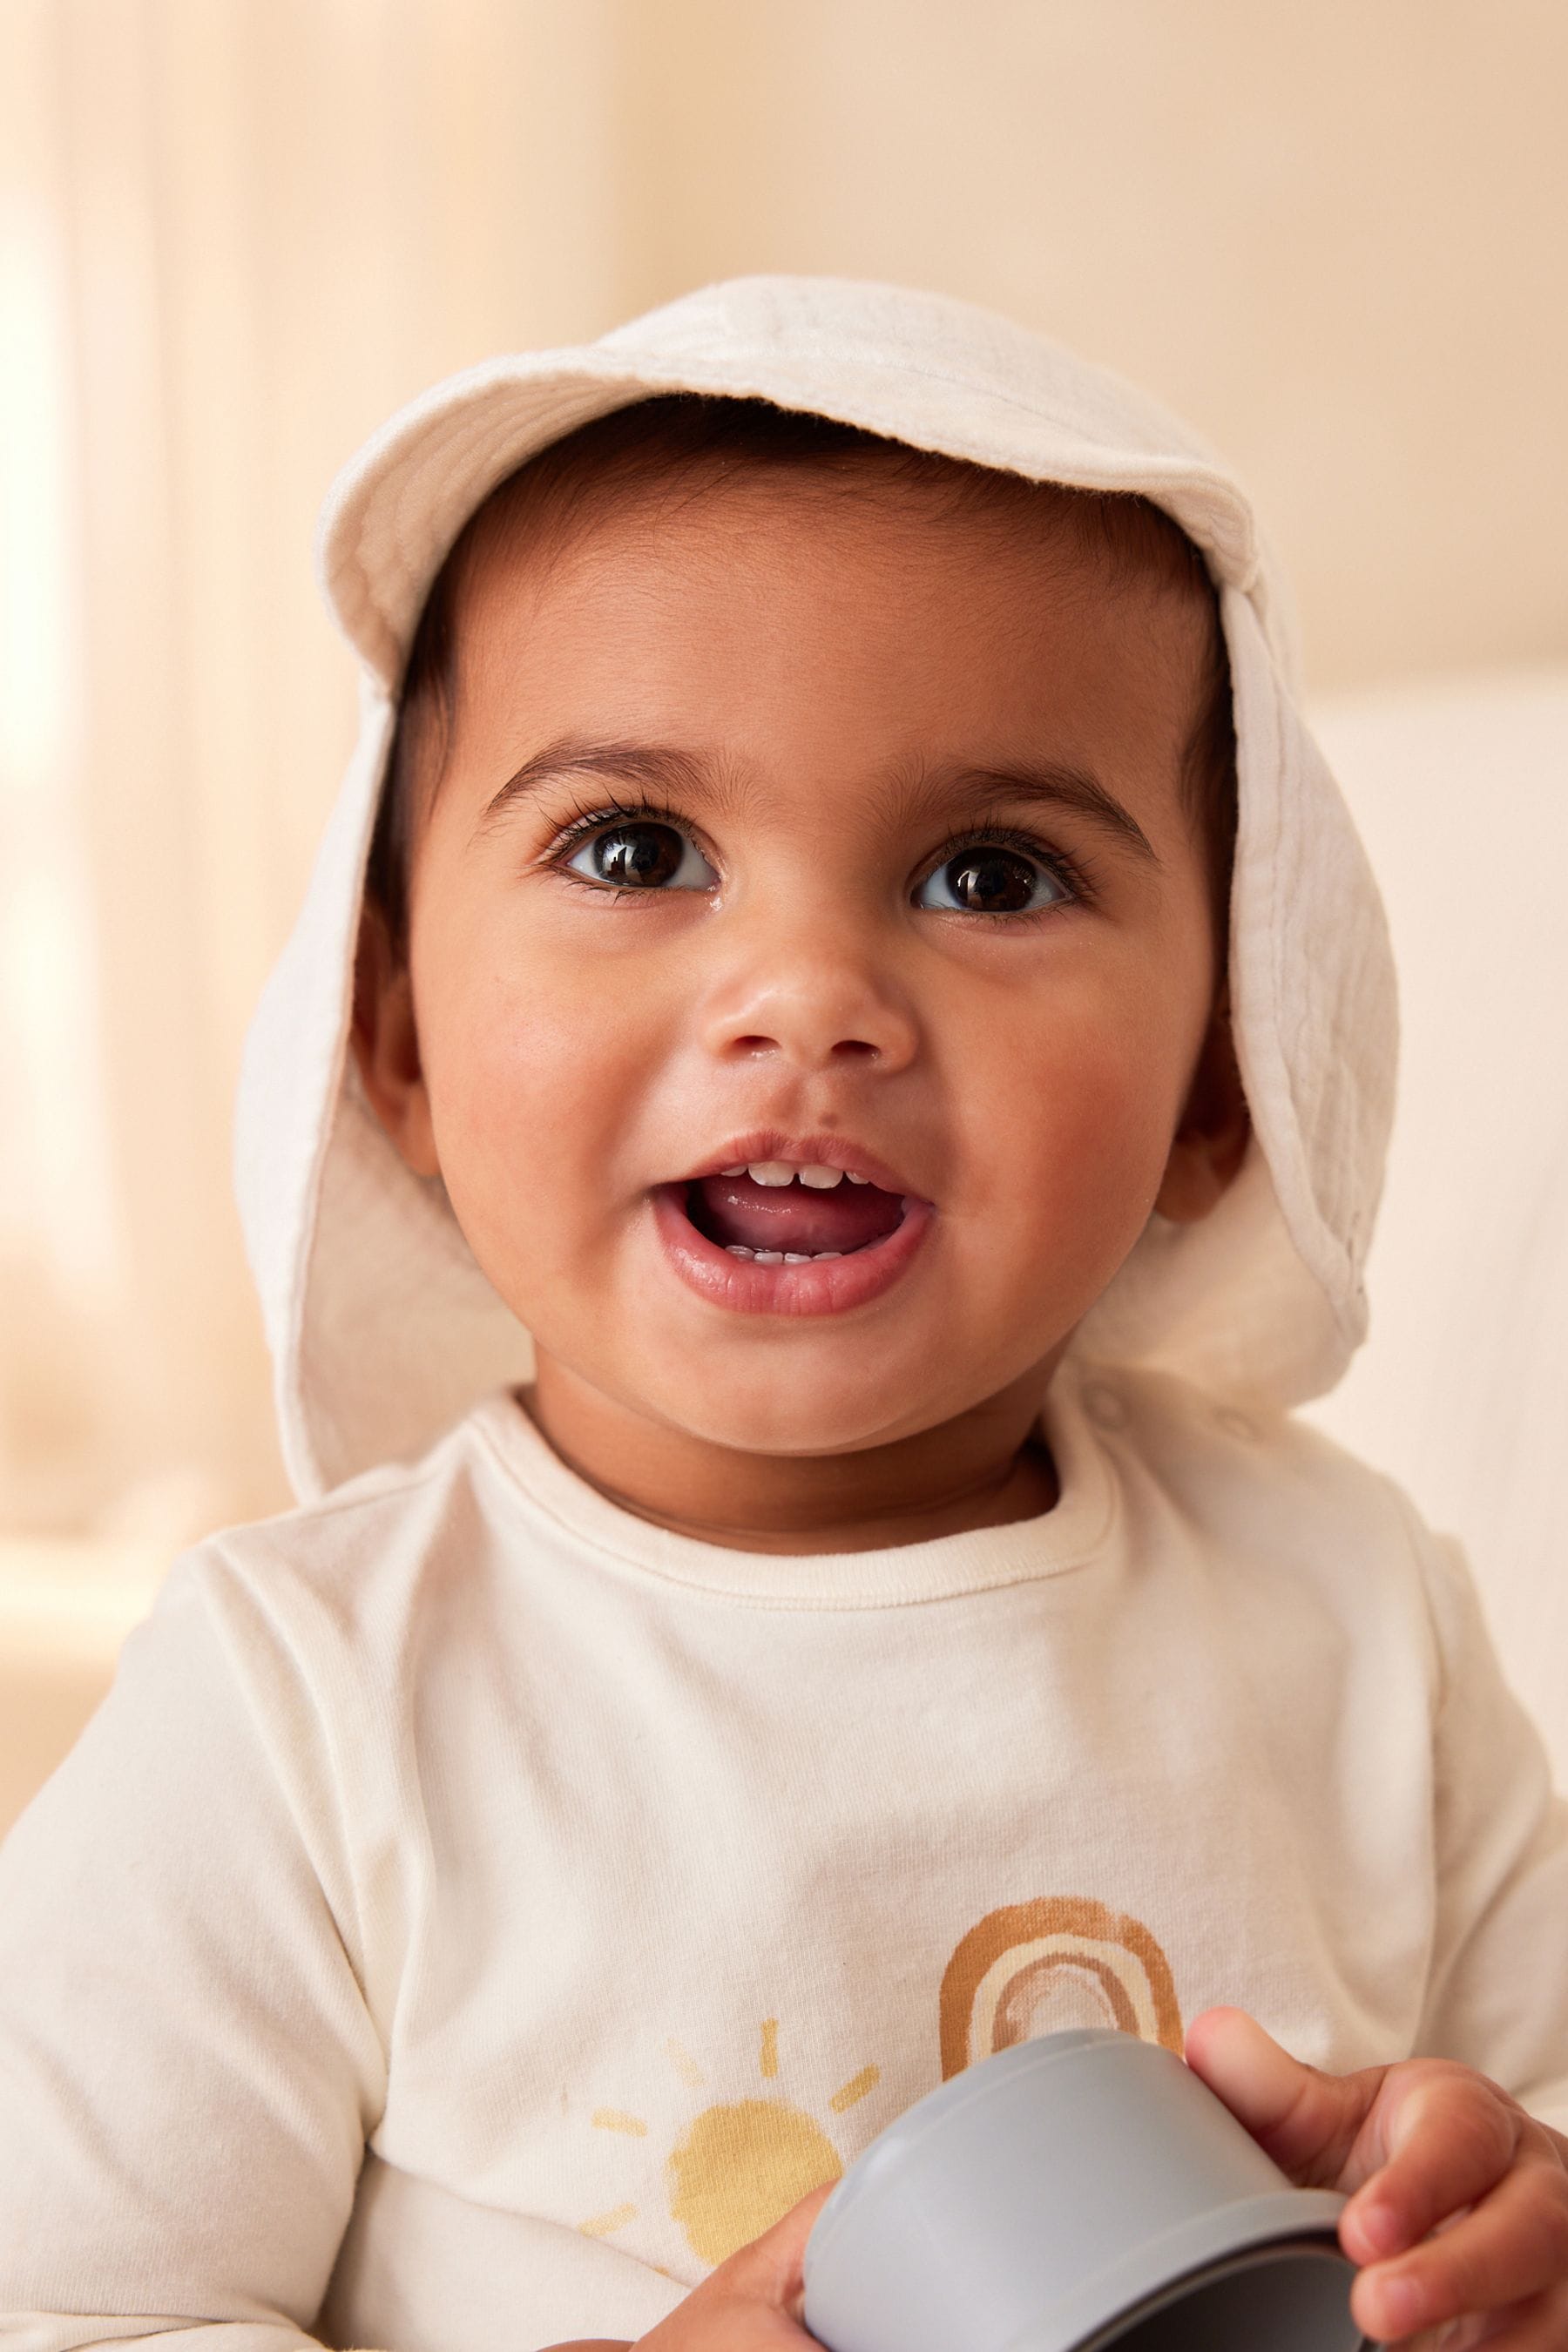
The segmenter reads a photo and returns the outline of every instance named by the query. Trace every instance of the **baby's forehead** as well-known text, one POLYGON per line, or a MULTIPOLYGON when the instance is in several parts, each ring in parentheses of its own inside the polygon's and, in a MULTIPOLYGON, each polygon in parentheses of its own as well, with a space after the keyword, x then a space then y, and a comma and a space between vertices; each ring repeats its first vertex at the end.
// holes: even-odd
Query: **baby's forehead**
POLYGON ((579 429, 533 457, 491 490, 471 515, 443 570, 451 578, 453 617, 470 589, 509 569, 538 580, 571 553, 653 530, 712 561, 721 559, 726 533, 768 515, 836 524, 838 534, 961 532, 976 560, 1013 568, 1034 562, 1056 570, 1070 564, 1089 593, 1146 588, 1208 604, 1213 594, 1204 560, 1174 520, 1142 495, 1089 490, 950 458, 807 412, 785 411, 762 401, 673 394, 633 404, 579 429))
POLYGON ((999 476, 980 487, 922 476, 909 483, 879 452, 828 472, 754 461, 624 467, 548 484, 542 499, 525 478, 508 487, 475 532, 451 618, 453 718, 462 735, 528 727, 558 704, 632 709, 644 700, 688 728, 713 723, 751 734, 777 697, 793 709, 803 678, 851 724, 958 732, 989 710, 996 735, 1044 721, 1066 676, 1097 678, 1104 711, 1131 698, 1169 731, 1197 687, 1212 625, 1212 593, 1170 559, 1163 529, 1083 511, 1076 493, 999 476))

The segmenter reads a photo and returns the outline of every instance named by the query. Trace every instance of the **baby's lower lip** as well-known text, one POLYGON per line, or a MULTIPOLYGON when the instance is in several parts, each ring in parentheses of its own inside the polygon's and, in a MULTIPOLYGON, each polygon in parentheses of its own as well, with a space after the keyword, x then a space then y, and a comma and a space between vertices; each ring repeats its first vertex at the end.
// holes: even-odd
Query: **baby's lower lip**
POLYGON ((918 1254, 936 1216, 931 1204, 915 1196, 904 1196, 902 1220, 887 1236, 841 1256, 774 1263, 738 1257, 700 1232, 685 1213, 686 1183, 668 1183, 656 1187, 651 1194, 656 1229, 669 1264, 686 1285, 711 1303, 738 1312, 805 1316, 841 1313, 876 1298, 896 1283, 918 1254))

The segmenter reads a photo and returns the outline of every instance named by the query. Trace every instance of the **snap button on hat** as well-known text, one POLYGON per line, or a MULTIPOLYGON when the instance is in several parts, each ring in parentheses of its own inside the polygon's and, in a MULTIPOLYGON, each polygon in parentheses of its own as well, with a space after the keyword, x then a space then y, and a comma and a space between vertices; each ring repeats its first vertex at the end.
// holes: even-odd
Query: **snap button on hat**
POLYGON ((1114 1389, 1099 1381, 1086 1388, 1084 1394, 1084 1406, 1089 1416, 1098 1425, 1112 1432, 1125 1427, 1130 1418, 1129 1409, 1125 1401, 1114 1389))

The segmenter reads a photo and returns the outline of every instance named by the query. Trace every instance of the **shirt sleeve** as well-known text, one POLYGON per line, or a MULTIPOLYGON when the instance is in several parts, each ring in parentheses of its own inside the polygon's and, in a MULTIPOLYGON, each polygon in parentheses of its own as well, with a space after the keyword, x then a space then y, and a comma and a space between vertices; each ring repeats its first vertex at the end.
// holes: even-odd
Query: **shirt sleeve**
POLYGON ((1491 2076, 1540 2120, 1568 2133, 1568 1804, 1553 1791, 1549 1760, 1538 1731, 1503 1678, 1470 1572, 1457 1544, 1426 1536, 1427 1585, 1441 1676, 1436 1727, 1436 1928, 1419 2052, 1455 2058, 1491 2076))
POLYGON ((177 1565, 151 1618, 128 1639, 111 1690, 73 1750, 16 1823, 0 1853, 0 2342, 24 2352, 55 2352, 167 2336, 225 2352, 279 2352, 308 2342, 350 2214, 365 2142, 385 2099, 385 2061, 356 1969, 353 1874, 344 1842, 333 1830, 331 1748, 289 1646, 257 1606, 235 1607, 221 1566, 201 1551, 177 1565))

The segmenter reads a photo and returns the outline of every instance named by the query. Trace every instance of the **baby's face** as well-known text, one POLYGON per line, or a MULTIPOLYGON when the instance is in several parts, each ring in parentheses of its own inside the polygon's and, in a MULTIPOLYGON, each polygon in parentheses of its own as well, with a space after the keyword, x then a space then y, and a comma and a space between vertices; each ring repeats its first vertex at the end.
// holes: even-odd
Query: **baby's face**
POLYGON ((758 473, 660 504, 600 502, 581 535, 550 551, 492 551, 462 595, 458 695, 448 762, 412 873, 409 972, 416 1055, 384 1024, 368 1082, 409 1163, 440 1175, 479 1263, 546 1356, 621 1409, 723 1445, 775 1454, 838 1454, 931 1429, 1051 1364, 1160 1205, 1173 1215, 1201 1214, 1218 1189, 1211 1139, 1183 1121, 1215 997, 1214 929, 1204 861, 1178 791, 1205 628, 1203 614, 1140 582, 1117 586, 1062 537, 1030 544, 995 518, 948 516, 892 489, 837 499, 758 473))

